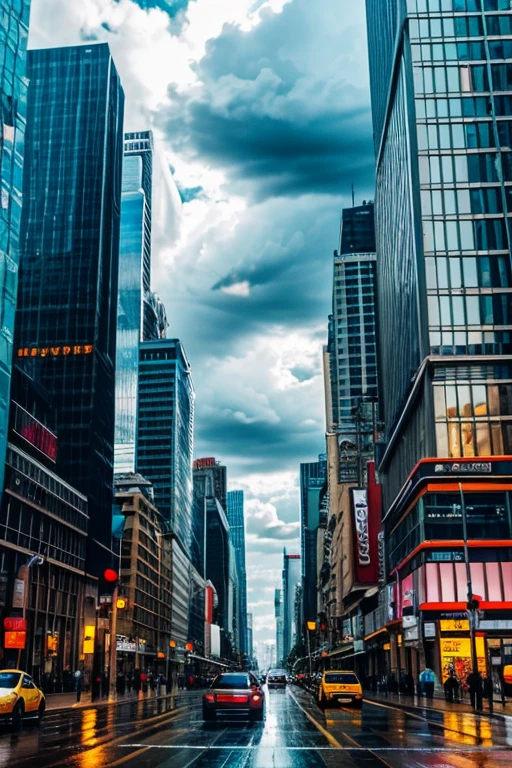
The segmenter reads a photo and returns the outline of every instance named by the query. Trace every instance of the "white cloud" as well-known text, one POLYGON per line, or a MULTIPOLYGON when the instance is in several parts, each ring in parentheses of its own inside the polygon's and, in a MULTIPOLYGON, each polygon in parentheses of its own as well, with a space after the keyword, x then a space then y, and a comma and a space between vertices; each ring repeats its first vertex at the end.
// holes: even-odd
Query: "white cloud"
POLYGON ((247 280, 227 286, 222 286, 221 291, 229 295, 232 295, 244 297, 248 297, 250 294, 250 285, 247 280))

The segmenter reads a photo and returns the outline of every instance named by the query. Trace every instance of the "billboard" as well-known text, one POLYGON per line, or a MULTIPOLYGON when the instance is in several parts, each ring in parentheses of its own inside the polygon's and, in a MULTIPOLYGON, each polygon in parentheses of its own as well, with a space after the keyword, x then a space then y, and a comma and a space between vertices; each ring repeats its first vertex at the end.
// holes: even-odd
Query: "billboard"
POLYGON ((213 457, 203 458, 194 460, 193 465, 193 469, 198 470, 215 467, 216 465, 216 459, 213 457))
POLYGON ((213 624, 210 627, 210 652, 212 656, 220 657, 221 655, 220 630, 220 626, 213 624))
POLYGON ((374 462, 368 462, 367 469, 367 488, 350 488, 354 525, 354 569, 356 582, 362 584, 378 584, 380 572, 382 566, 383 552, 381 552, 379 561, 379 535, 381 520, 381 489, 376 480, 375 466, 374 462))

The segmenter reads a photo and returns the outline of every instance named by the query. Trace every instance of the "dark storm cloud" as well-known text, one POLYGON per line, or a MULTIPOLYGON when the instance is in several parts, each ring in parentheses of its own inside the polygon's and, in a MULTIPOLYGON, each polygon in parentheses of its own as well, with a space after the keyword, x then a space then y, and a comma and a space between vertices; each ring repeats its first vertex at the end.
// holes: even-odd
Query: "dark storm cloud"
MULTIPOLYGON (((212 164, 226 169, 234 188, 258 200, 278 195, 296 196, 307 193, 338 194, 354 182, 363 187, 372 186, 374 167, 369 99, 365 87, 350 81, 350 53, 361 45, 346 19, 342 23, 337 16, 332 16, 332 25, 339 28, 339 49, 323 63, 321 50, 316 56, 321 61, 315 68, 312 54, 300 57, 300 47, 310 40, 312 24, 317 23, 318 15, 310 0, 294 0, 278 16, 270 13, 257 28, 248 32, 233 26, 225 26, 222 35, 208 43, 207 52, 197 68, 203 87, 186 94, 173 92, 174 107, 165 120, 166 132, 175 149, 191 156, 205 158, 212 164)), ((316 42, 322 46, 320 33, 316 42)))

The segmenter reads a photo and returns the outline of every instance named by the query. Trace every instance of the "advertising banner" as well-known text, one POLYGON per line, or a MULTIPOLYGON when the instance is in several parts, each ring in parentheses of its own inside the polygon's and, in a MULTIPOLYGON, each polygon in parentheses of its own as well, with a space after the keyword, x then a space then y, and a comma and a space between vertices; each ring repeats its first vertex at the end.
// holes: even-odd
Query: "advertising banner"
POLYGON ((379 542, 378 535, 380 530, 381 516, 381 489, 376 480, 375 466, 374 462, 367 462, 367 489, 351 488, 351 496, 354 524, 354 568, 356 581, 361 584, 378 584, 383 557, 382 541, 381 544, 381 552, 379 556, 379 542))
MULTIPOLYGON (((470 674, 472 665, 471 656, 471 646, 469 637, 463 638, 453 638, 441 637, 440 644, 442 676, 442 684, 448 677, 451 670, 454 670, 455 674, 461 683, 465 683, 468 675, 470 674)), ((486 674, 486 666, 485 643, 484 638, 476 636, 476 650, 477 654, 478 668, 484 678, 486 674)))
POLYGON ((214 656, 220 657, 221 653, 220 632, 220 628, 218 625, 212 624, 210 628, 211 636, 211 655, 214 656))

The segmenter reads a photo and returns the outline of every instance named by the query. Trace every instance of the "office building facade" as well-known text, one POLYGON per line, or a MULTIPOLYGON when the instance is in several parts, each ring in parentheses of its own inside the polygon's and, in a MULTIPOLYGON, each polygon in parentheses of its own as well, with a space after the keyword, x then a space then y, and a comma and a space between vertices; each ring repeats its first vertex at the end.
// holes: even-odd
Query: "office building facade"
POLYGON ((28 27, 30 10, 30 1, 1 0, 0 5, 3 21, 0 31, 2 49, 5 53, 0 62, 0 81, 2 100, 0 116, 2 144, 0 222, 0 310, 1 314, 0 331, 0 487, 3 487, 4 467, 7 443, 9 412, 9 398, 13 349, 15 311, 16 307, 19 259, 20 221, 22 197, 24 151, 24 138, 26 126, 26 109, 28 81, 26 76, 28 27))
POLYGON ((136 452, 137 471, 152 482, 154 488, 155 503, 177 537, 184 552, 190 552, 192 528, 192 459, 193 451, 194 395, 190 366, 180 341, 176 339, 161 339, 156 341, 141 342, 139 354, 138 422, 136 452))
POLYGON ((327 458, 325 454, 319 456, 318 462, 300 463, 300 501, 301 523, 301 555, 303 598, 303 611, 304 621, 316 621, 318 610, 317 602, 318 598, 317 578, 318 574, 317 553, 317 540, 321 514, 322 493, 327 481, 327 458))
POLYGON ((113 473, 116 324, 124 94, 107 44, 30 51, 28 57, 28 116, 25 147, 24 198, 21 223, 21 258, 16 325, 16 359, 19 366, 47 389, 56 404, 59 449, 57 467, 59 474, 89 498, 89 564, 93 568, 100 570, 110 555, 113 473))
POLYGON ((283 568, 282 573, 283 595, 283 660, 285 661, 296 643, 301 629, 297 626, 296 617, 296 589, 301 583, 301 558, 299 554, 287 554, 286 548, 283 553, 283 568))
MULTIPOLYGON (((465 611, 468 592, 465 576, 464 531, 467 527, 472 591, 481 597, 482 663, 496 652, 503 661, 506 647, 493 619, 506 617, 508 574, 512 566, 510 504, 512 465, 506 458, 512 450, 511 334, 512 330, 510 200, 512 178, 510 76, 512 13, 508 0, 413 0, 407 2, 367 0, 370 73, 376 158, 376 219, 379 351, 379 372, 382 382, 381 413, 385 426, 385 446, 378 470, 382 484, 388 572, 393 572, 395 619, 408 615, 401 652, 391 637, 391 671, 409 666, 413 675, 425 660, 444 679, 448 671, 453 636, 439 618, 444 609, 465 611)), ((468 659, 468 628, 465 624, 464 658, 468 659)))
POLYGON ((230 536, 234 547, 237 575, 239 612, 237 621, 240 653, 247 654, 247 626, 246 622, 247 608, 247 589, 244 518, 244 493, 240 490, 227 492, 227 515, 230 528, 230 536))
POLYGON ((276 624, 276 663, 280 666, 283 662, 283 613, 282 590, 276 587, 274 595, 274 609, 276 624))
POLYGON ((376 330, 375 325, 376 273, 374 214, 374 204, 364 202, 363 205, 343 210, 339 249, 334 253, 332 314, 330 318, 325 376, 330 380, 330 396, 327 400, 331 405, 327 407, 327 430, 334 429, 339 435, 341 450, 340 476, 345 480, 364 483, 364 460, 372 457, 377 396, 376 330))
POLYGON ((134 472, 136 460, 137 402, 140 342, 166 337, 167 322, 164 305, 156 294, 151 291, 151 267, 153 203, 157 203, 166 194, 169 186, 158 171, 159 165, 155 158, 152 131, 125 134, 124 143, 123 184, 122 188, 117 330, 116 381, 115 468, 116 473, 134 472))

